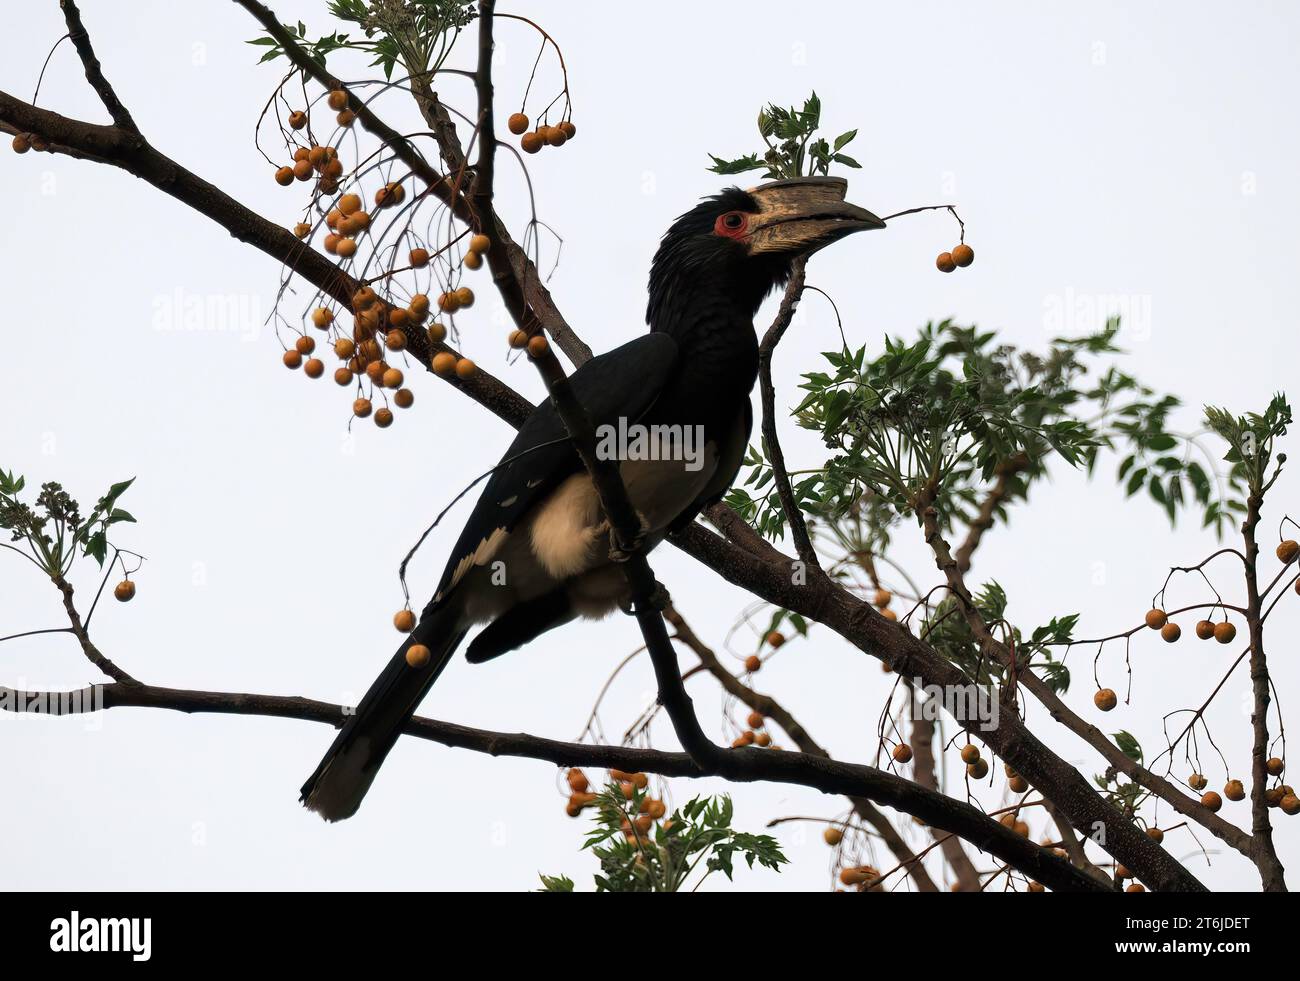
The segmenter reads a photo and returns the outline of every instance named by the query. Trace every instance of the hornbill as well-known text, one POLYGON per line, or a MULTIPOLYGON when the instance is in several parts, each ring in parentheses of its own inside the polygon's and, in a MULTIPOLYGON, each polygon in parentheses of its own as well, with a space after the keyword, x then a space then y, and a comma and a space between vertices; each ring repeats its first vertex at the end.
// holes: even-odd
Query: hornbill
MULTIPOLYGON (((657 435, 660 446, 618 456, 621 476, 643 526, 643 547, 651 548, 721 497, 737 477, 753 425, 750 395, 758 373, 758 344, 753 321, 762 300, 790 276, 793 261, 855 231, 885 227, 878 217, 845 201, 846 183, 837 178, 803 178, 766 183, 750 190, 724 189, 680 217, 664 235, 651 266, 647 315, 650 332, 584 364, 569 378, 572 390, 597 429, 657 435)), ((628 586, 619 564, 611 556, 610 535, 591 481, 549 398, 530 414, 487 483, 454 548, 436 592, 414 630, 370 688, 302 789, 302 802, 329 821, 354 815, 399 734, 473 625, 487 623, 468 646, 467 660, 478 664, 519 647, 577 617, 601 617, 630 601, 628 586), (405 653, 414 644, 426 645, 432 656, 421 667, 410 666, 405 653)))

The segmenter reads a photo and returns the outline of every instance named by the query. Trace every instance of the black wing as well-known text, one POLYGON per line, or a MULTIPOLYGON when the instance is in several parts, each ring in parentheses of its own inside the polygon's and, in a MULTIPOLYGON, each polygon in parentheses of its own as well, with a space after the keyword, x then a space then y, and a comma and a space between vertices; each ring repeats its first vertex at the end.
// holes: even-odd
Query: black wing
MULTIPOLYGON (((503 456, 503 462, 488 481, 455 546, 430 607, 437 606, 458 580, 457 571, 495 534, 511 531, 535 504, 583 465, 568 439, 563 424, 549 398, 535 408, 503 456)), ((616 425, 620 417, 634 422, 652 406, 673 370, 677 355, 677 343, 665 333, 649 333, 588 361, 570 376, 571 388, 595 425, 616 425)))

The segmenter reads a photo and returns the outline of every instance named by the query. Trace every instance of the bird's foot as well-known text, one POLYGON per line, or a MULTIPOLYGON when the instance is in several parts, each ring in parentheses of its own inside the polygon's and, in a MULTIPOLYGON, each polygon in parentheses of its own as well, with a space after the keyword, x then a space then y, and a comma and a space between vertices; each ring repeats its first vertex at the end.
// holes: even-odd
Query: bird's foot
MULTIPOLYGON (((671 604, 671 596, 666 586, 657 579, 653 591, 647 602, 648 606, 661 612, 671 604)), ((630 598, 619 602, 619 607, 626 615, 635 615, 636 610, 633 602, 630 598)))
POLYGON ((642 519, 640 528, 631 542, 623 542, 617 532, 609 524, 607 520, 603 523, 603 528, 608 532, 609 546, 609 560, 614 563, 626 563, 633 555, 644 551, 646 525, 644 519, 642 519))

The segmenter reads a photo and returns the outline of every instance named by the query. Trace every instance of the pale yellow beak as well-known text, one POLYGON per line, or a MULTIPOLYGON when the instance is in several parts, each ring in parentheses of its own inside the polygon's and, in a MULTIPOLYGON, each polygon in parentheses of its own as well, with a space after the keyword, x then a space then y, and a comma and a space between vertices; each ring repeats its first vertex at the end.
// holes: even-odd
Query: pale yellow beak
POLYGON ((772 182, 754 187, 747 192, 760 204, 760 212, 752 219, 749 237, 751 254, 777 253, 792 254, 808 254, 857 231, 884 228, 886 223, 870 212, 846 201, 847 183, 843 178, 810 177, 772 182))

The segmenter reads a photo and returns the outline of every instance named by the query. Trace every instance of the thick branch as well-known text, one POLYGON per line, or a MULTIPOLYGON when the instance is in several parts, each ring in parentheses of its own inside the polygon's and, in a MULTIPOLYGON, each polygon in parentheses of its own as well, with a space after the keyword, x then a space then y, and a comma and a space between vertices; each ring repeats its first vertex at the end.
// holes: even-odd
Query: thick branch
MULTIPOLYGON (((1062 891, 1096 891, 1096 884, 1066 863, 994 821, 971 806, 921 789, 899 777, 876 769, 791 752, 773 753, 755 749, 731 750, 721 755, 715 768, 701 769, 684 753, 563 742, 530 735, 492 732, 419 717, 408 723, 406 734, 491 755, 541 759, 558 765, 600 767, 692 778, 713 776, 739 782, 768 781, 806 786, 829 793, 867 796, 880 803, 908 810, 930 823, 976 841, 986 851, 1054 889, 1062 891)), ((297 697, 184 690, 114 683, 70 693, 29 692, 0 687, 0 711, 32 711, 35 705, 61 705, 74 714, 119 707, 147 707, 193 713, 211 713, 298 719, 339 726, 345 718, 343 706, 297 697)))
MULTIPOLYGON (((14 131, 39 133, 47 138, 53 151, 66 146, 92 159, 113 165, 142 179, 216 222, 238 239, 281 261, 286 267, 349 308, 359 282, 323 255, 293 236, 289 230, 264 219, 215 186, 202 179, 153 148, 143 137, 116 128, 78 121, 32 106, 0 91, 0 126, 12 127, 14 131)), ((482 368, 467 381, 455 377, 445 380, 516 428, 531 412, 534 405, 482 368)), ((445 344, 428 344, 423 332, 411 332, 409 353, 428 369, 433 353, 454 350, 445 344)))

